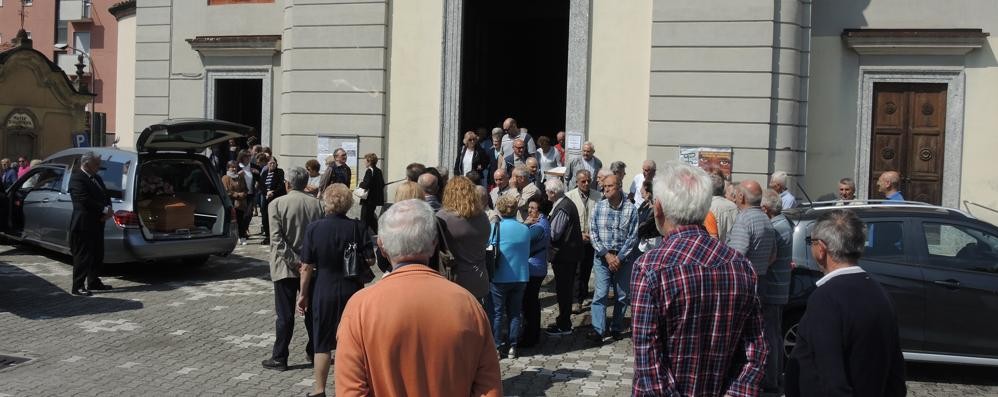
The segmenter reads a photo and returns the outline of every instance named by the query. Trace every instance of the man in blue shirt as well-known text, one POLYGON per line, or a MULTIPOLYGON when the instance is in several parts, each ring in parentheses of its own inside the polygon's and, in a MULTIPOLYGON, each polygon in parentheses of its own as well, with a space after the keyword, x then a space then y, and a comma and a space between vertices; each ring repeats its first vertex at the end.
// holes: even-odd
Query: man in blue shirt
POLYGON ((878 191, 884 194, 887 200, 894 201, 904 201, 905 199, 899 190, 900 176, 898 172, 894 171, 885 171, 879 176, 877 183, 878 191))
POLYGON ((607 334, 615 339, 621 339, 624 313, 630 302, 629 292, 632 264, 637 255, 633 255, 636 246, 637 210, 632 203, 625 198, 621 191, 621 183, 616 175, 609 175, 600 183, 603 187, 605 199, 597 203, 590 220, 590 237, 594 252, 593 274, 596 284, 593 301, 591 306, 593 331, 587 336, 594 344, 600 345, 607 334), (615 298, 612 323, 607 328, 606 315, 607 298, 610 288, 614 288, 615 298))

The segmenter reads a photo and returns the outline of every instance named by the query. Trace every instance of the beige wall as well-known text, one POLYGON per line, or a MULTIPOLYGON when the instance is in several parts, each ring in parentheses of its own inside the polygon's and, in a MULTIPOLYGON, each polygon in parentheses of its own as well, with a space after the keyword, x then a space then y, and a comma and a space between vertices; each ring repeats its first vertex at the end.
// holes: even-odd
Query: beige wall
POLYGON ((119 142, 119 148, 133 148, 135 139, 134 118, 135 84, 135 47, 136 19, 133 15, 118 20, 117 27, 118 31, 117 50, 117 76, 118 82, 116 86, 115 118, 116 138, 119 142))
MULTIPOLYGON (((404 167, 411 162, 425 163, 430 159, 438 158, 440 137, 441 73, 443 53, 442 41, 443 33, 443 0, 426 0, 422 1, 397 1, 392 3, 389 49, 389 92, 387 150, 382 168, 385 172, 387 182, 404 177, 404 167)), ((389 202, 395 189, 389 187, 389 202)), ((437 164, 425 164, 432 167, 437 164)))
MULTIPOLYGON (((998 40, 990 38, 986 47, 976 51, 967 57, 963 160, 961 188, 961 201, 968 200, 998 210, 998 175, 994 166, 994 148, 998 147, 998 89, 998 65, 995 54, 998 53, 998 40)), ((998 213, 985 210, 971 205, 968 209, 972 214, 993 224, 998 224, 998 213)))
MULTIPOLYGON (((963 66, 966 77, 963 122, 963 146, 960 188, 960 202, 967 200, 998 209, 998 175, 992 171, 991 151, 998 143, 994 125, 998 125, 998 113, 995 109, 998 99, 998 62, 995 54, 998 46, 994 38, 989 38, 985 47, 963 56, 860 56, 844 45, 840 36, 845 28, 893 28, 926 29, 979 28, 992 34, 998 33, 998 3, 987 0, 973 0, 945 5, 929 0, 886 0, 871 2, 850 0, 839 2, 816 2, 813 14, 814 21, 808 121, 807 190, 814 197, 834 190, 838 179, 847 176, 856 177, 856 155, 860 66, 924 67, 929 68, 963 66)), ((998 223, 998 214, 975 207, 969 207, 971 213, 992 223, 998 223)))
POLYGON ((641 164, 646 154, 658 162, 670 159, 648 151, 648 125, 651 31, 652 0, 619 1, 593 1, 592 22, 589 107, 589 139, 596 145, 597 155, 607 168, 612 161, 621 160, 627 164, 627 175, 624 187, 629 186, 632 177, 641 172, 641 164))

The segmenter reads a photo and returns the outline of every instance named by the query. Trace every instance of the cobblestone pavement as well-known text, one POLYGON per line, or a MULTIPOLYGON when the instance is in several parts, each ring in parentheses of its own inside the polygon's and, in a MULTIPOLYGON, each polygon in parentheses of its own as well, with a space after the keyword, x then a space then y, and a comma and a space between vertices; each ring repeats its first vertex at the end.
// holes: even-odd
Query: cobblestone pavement
MULTIPOLYGON (((277 396, 304 395, 312 386, 312 370, 305 365, 303 329, 300 319, 292 345, 289 371, 279 372, 262 368, 259 361, 268 358, 273 340, 273 297, 265 249, 256 238, 226 258, 213 258, 201 268, 178 264, 133 264, 106 268, 104 280, 115 289, 86 299, 69 295, 71 268, 68 257, 48 254, 34 248, 0 242, 0 353, 26 356, 32 360, 0 371, 0 397, 45 395, 114 396, 153 395, 248 395, 277 396)), ((522 352, 523 358, 502 360, 503 394, 521 396, 628 396, 633 372, 630 340, 625 339, 597 348, 589 346, 578 329, 574 335, 557 338, 542 336, 540 347, 522 352)), ((998 396, 998 371, 989 368, 931 365, 910 365, 910 396, 998 396)), ((556 311, 552 285, 542 287, 543 325, 553 321, 556 311)), ((589 323, 586 315, 576 317, 576 325, 589 323)))

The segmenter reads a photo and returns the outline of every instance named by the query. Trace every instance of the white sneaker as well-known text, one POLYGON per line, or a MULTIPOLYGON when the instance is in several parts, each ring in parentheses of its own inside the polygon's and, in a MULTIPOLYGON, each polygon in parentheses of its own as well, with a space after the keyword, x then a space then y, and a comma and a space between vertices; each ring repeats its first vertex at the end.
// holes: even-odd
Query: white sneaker
POLYGON ((239 238, 239 244, 242 245, 246 245, 247 243, 247 239, 243 238, 239 238))

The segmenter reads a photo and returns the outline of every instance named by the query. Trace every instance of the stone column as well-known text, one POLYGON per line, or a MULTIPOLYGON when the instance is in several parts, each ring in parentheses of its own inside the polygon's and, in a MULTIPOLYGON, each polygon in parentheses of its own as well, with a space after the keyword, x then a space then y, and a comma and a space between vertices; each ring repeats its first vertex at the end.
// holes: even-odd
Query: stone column
POLYGON ((441 84, 441 126, 439 148, 439 165, 448 168, 455 162, 458 145, 463 134, 460 128, 461 96, 460 98, 462 63, 463 13, 464 0, 444 0, 443 54, 441 84))
MULTIPOLYGON (((579 132, 588 138, 588 109, 591 23, 592 0, 571 0, 569 16, 568 55, 567 83, 565 131, 579 132)), ((571 155, 578 155, 578 152, 572 152, 571 155)))

